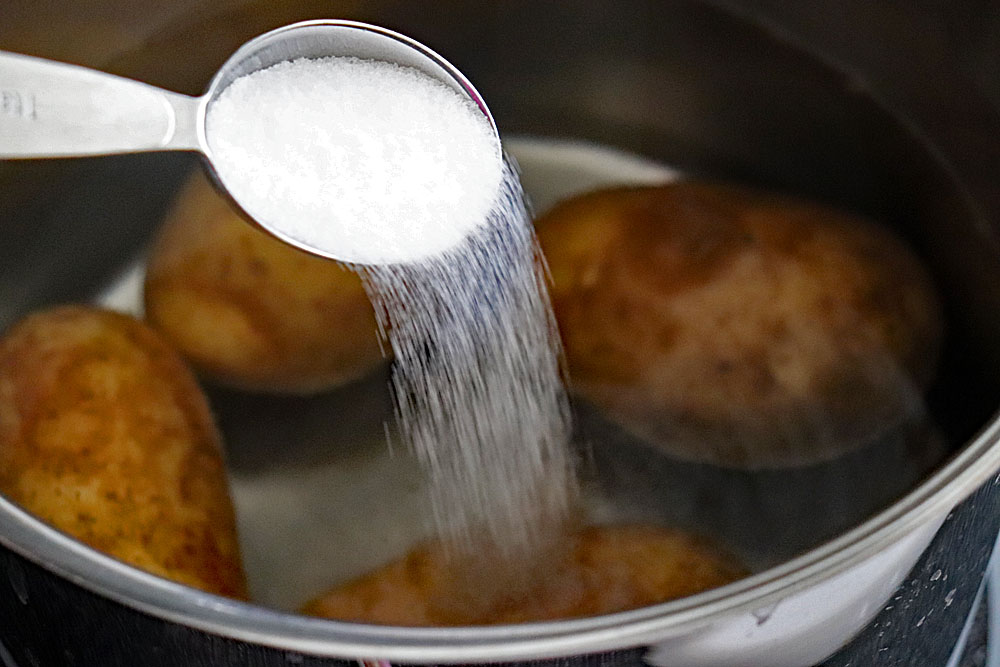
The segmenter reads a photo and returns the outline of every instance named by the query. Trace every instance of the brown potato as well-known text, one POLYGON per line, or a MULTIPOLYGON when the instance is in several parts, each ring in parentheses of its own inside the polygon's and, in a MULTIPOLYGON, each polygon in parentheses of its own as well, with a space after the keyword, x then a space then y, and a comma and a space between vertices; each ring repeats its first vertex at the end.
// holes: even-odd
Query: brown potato
POLYGON ((234 517, 217 433, 205 399, 183 361, 150 328, 128 316, 86 307, 60 307, 29 316, 12 328, 0 342, 0 492, 41 519, 94 548, 147 571, 212 593, 241 598, 246 597, 246 585, 239 557, 234 517))
POLYGON ((941 307, 926 269, 901 241, 871 221, 793 198, 720 185, 684 182, 657 187, 623 188, 597 191, 560 203, 537 221, 537 231, 553 277, 552 298, 566 353, 573 389, 634 433, 680 457, 732 466, 761 467, 800 464, 826 459, 875 440, 882 433, 923 412, 922 391, 934 373, 942 332, 941 307))
POLYGON ((312 393, 358 378, 381 362, 374 312, 357 275, 338 263, 299 251, 249 224, 217 193, 202 173, 193 175, 160 232, 149 258, 145 287, 146 319, 179 349, 201 375, 218 382, 250 391, 312 393))
MULTIPOLYGON (((747 574, 743 568, 702 541, 686 534, 649 525, 587 527, 573 536, 565 558, 555 558, 528 589, 512 595, 494 597, 487 601, 478 598, 484 590, 471 582, 457 580, 439 545, 418 547, 402 559, 336 588, 304 606, 302 612, 309 615, 340 620, 402 626, 445 626, 517 623, 599 615, 650 605, 729 583, 747 574)), ((478 562, 477 567, 491 578, 504 568, 478 562)))

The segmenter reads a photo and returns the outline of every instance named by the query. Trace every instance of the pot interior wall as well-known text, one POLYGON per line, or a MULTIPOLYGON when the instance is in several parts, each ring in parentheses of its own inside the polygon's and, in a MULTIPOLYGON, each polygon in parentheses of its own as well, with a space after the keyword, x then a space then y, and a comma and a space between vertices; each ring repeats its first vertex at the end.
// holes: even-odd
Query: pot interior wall
MULTIPOLYGON (((305 1, 234 3, 190 12, 101 64, 109 70, 196 95, 235 46, 266 29, 299 19, 334 16, 380 23, 430 44, 464 71, 485 96, 503 133, 588 140, 635 152, 698 175, 740 181, 803 194, 873 216, 909 240, 931 267, 947 306, 948 332, 941 373, 929 396, 930 410, 952 452, 989 420, 1000 396, 1000 356, 989 341, 1000 340, 1000 262, 995 225, 984 222, 963 186, 908 123, 878 103, 861 78, 840 72, 755 26, 704 3, 650 0, 538 2, 305 1)), ((92 299, 138 259, 195 158, 182 155, 140 155, 73 161, 0 164, 2 240, 0 247, 0 330, 32 309, 59 302, 92 299)), ((842 531, 911 486, 914 474, 872 496, 866 506, 839 513, 833 487, 843 471, 806 469, 772 478, 649 459, 649 452, 616 431, 604 438, 634 454, 624 458, 596 448, 594 458, 608 487, 632 489, 623 496, 637 515, 655 514, 717 534, 761 568, 842 531), (763 501, 770 530, 748 529, 741 509, 761 488, 794 488, 763 501), (683 482, 694 477, 701 491, 693 496, 683 482)), ((213 397, 228 444, 242 528, 252 532, 273 521, 259 515, 277 496, 260 496, 261 488, 278 489, 282 475, 303 478, 324 465, 371 459, 385 413, 384 378, 378 376, 350 390, 367 407, 365 419, 328 421, 329 408, 345 398, 335 394, 314 399, 262 399, 215 391, 213 397), (277 451, 269 437, 279 432, 298 443, 277 451)), ((286 523, 286 532, 248 543, 248 562, 262 582, 277 571, 282 559, 261 553, 263 544, 293 540, 301 553, 301 524, 286 523)), ((411 482, 398 461, 378 471, 383 483, 405 489, 411 482)), ((333 548, 316 545, 326 555, 362 562, 359 544, 333 548)), ((582 409, 581 423, 603 433, 614 430, 582 409)), ((290 605, 297 594, 263 593, 268 603, 290 605)), ((324 502, 329 484, 317 485, 312 502, 324 502)), ((858 482, 874 488, 881 483, 875 474, 858 482)), ((336 507, 313 518, 335 521, 336 507)), ((848 464, 874 470, 863 457, 848 464)))

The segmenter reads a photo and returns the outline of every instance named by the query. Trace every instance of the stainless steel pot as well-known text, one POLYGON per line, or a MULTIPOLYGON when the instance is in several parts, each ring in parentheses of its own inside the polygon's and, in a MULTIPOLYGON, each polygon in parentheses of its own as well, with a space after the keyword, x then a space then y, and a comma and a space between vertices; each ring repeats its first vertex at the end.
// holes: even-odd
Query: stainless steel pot
MULTIPOLYGON (((0 47, 95 66, 194 95, 235 46, 267 28, 300 19, 333 16, 377 23, 410 34, 452 60, 483 92, 503 133, 582 138, 642 153, 688 170, 800 192, 874 215, 904 234, 925 256, 947 301, 950 331, 944 370, 929 400, 953 451, 934 472, 851 524, 813 548, 730 586, 661 605, 600 618, 496 628, 408 629, 320 621, 206 595, 132 569, 66 538, 0 497, 0 608, 0 664, 336 664, 342 660, 378 659, 414 663, 496 662, 556 658, 612 663, 638 660, 679 667, 722 665, 801 667, 823 660, 851 638, 882 609, 956 505, 993 477, 1000 466, 1000 344, 1000 188, 984 176, 1000 162, 1000 119, 940 54, 910 40, 914 29, 902 15, 886 20, 895 4, 847 3, 837 15, 858 33, 834 35, 794 3, 715 3, 643 0, 555 2, 240 2, 89 2, 52 6, 0 1, 0 47), (918 67, 889 76, 900 61, 918 67)), ((176 156, 127 156, 80 163, 1 164, 0 327, 44 303, 91 298, 140 252, 190 162, 176 156)), ((236 474, 262 469, 261 452, 233 452, 236 474)))

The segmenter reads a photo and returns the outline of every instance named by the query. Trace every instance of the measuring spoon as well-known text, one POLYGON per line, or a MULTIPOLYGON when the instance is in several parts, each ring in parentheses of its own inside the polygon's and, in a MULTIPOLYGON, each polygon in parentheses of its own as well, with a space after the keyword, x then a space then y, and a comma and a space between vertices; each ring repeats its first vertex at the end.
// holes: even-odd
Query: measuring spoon
MULTIPOLYGON (((497 135, 496 125, 482 97, 460 71, 434 51, 412 39, 382 27, 346 20, 314 20, 296 23, 270 31, 244 44, 228 59, 212 79, 204 96, 192 97, 84 67, 24 55, 0 51, 0 159, 74 157, 171 150, 200 152, 212 166, 211 136, 206 136, 206 116, 212 105, 231 83, 243 76, 290 59, 344 56, 388 62, 414 68, 445 84, 476 103, 497 135)), ((216 184, 239 206, 222 177, 212 168, 216 184)), ((305 250, 331 257, 330 251, 297 244, 305 250)), ((352 261, 348 256, 331 258, 352 261)))

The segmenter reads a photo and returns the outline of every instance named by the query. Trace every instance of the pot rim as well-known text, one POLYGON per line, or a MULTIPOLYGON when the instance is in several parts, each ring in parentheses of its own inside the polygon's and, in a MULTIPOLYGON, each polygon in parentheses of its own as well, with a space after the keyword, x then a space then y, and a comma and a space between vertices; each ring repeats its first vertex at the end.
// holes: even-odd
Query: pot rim
POLYGON ((1000 415, 996 414, 960 453, 897 502, 848 532, 782 564, 719 588, 644 608, 597 617, 503 626, 442 628, 410 628, 349 623, 301 616, 213 595, 149 574, 97 551, 47 525, 0 495, 0 543, 23 557, 88 590, 155 617, 233 639, 313 655, 363 660, 373 658, 410 663, 445 663, 541 659, 635 647, 691 632, 725 616, 754 612, 862 562, 919 527, 945 515, 1000 469, 1000 415))

